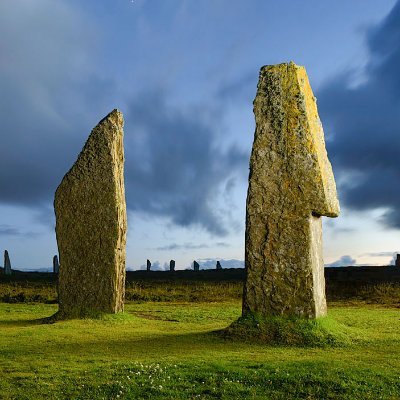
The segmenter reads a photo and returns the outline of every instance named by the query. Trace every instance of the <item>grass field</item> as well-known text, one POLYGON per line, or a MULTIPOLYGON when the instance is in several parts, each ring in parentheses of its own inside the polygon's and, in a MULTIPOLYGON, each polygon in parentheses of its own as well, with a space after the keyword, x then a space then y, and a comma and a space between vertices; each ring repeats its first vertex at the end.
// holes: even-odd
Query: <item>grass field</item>
POLYGON ((329 307, 329 316, 352 342, 342 347, 275 347, 241 341, 225 339, 217 333, 240 316, 240 299, 231 299, 220 302, 127 302, 125 313, 100 320, 74 320, 49 324, 41 324, 41 319, 55 313, 57 304, 29 303, 9 304, 0 302, 0 399, 245 399, 400 399, 400 313, 398 307, 337 303, 329 307))

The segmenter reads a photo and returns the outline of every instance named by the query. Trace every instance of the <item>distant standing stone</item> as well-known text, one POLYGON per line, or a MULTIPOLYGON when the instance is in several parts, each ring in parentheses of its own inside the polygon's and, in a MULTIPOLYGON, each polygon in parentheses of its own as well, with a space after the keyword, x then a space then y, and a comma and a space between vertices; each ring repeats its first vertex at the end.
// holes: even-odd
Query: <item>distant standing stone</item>
POLYGON ((11 275, 12 271, 11 268, 11 264, 8 251, 6 249, 4 252, 4 274, 7 275, 11 275))
POLYGON ((150 260, 147 259, 147 261, 146 270, 149 271, 151 270, 151 264, 150 260))
POLYGON ((174 272, 175 270, 175 260, 170 260, 170 272, 174 272))
POLYGON ((395 265, 398 267, 400 267, 400 254, 397 254, 395 265))
POLYGON ((323 130, 317 111, 316 100, 311 89, 305 69, 292 63, 267 66, 261 68, 257 93, 254 103, 256 127, 251 157, 246 212, 245 264, 247 275, 244 292, 243 315, 254 312, 263 315, 290 315, 313 318, 325 315, 327 310, 325 292, 324 266, 322 252, 322 235, 321 216, 337 217, 340 212, 333 172, 326 153, 323 130))
POLYGON ((92 131, 76 162, 64 177, 55 194, 56 233, 60 258, 59 281, 59 318, 81 317, 94 312, 116 313, 123 310, 124 298, 126 243, 126 234, 127 226, 124 181, 123 117, 119 110, 114 110, 103 119, 92 131))
POLYGON ((220 261, 217 261, 216 266, 216 270, 222 270, 222 265, 221 267, 220 261))
POLYGON ((59 267, 58 256, 56 255, 54 255, 53 260, 53 272, 54 274, 58 274, 59 272, 59 267))
POLYGON ((193 262, 194 271, 199 271, 200 267, 198 262, 196 261, 193 262))

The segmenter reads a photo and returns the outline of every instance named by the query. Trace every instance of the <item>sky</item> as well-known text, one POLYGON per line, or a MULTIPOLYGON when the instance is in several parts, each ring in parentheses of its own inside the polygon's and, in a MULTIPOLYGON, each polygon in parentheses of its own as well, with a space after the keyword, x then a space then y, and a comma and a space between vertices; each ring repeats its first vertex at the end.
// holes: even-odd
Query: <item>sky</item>
POLYGON ((125 119, 125 183, 128 214, 127 269, 141 269, 150 258, 154 268, 162 269, 174 258, 178 270, 188 268, 195 258, 202 267, 213 267, 217 258, 225 268, 243 266, 244 250, 245 207, 249 159, 255 128, 252 107, 260 66, 291 61, 306 67, 318 104, 328 151, 335 175, 342 212, 338 219, 324 218, 324 258, 327 265, 389 265, 400 248, 400 10, 400 0, 305 0, 300 2, 293 0, 132 0, 1 0, 0 8, 0 248, 9 250, 12 266, 16 269, 37 269, 50 267, 57 250, 53 204, 54 193, 63 176, 74 163, 92 128, 114 108, 121 109, 125 119))

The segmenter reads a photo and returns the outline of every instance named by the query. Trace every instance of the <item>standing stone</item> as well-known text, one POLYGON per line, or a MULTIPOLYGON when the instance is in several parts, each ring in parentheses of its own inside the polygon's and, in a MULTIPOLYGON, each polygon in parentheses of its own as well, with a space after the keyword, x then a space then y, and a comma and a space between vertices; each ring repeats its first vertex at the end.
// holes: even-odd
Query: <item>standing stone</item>
POLYGON ((196 261, 193 262, 194 271, 199 271, 200 267, 198 262, 196 261))
POLYGON ((127 224, 124 182, 123 117, 119 110, 114 110, 102 120, 92 131, 76 162, 64 177, 55 194, 56 233, 60 259, 59 282, 59 317, 64 318, 80 317, 98 312, 115 313, 123 310, 125 277, 126 237, 127 224))
POLYGON ((397 267, 400 267, 400 254, 397 254, 395 264, 397 267))
POLYGON ((174 272, 175 270, 175 260, 170 260, 170 272, 174 272))
POLYGON ((151 270, 151 264, 150 260, 147 259, 147 261, 146 270, 149 271, 151 270))
POLYGON ((325 315, 327 311, 325 293, 324 266, 322 252, 322 233, 321 216, 336 217, 340 213, 333 173, 326 153, 323 130, 318 114, 315 99, 304 67, 291 63, 261 67, 257 93, 254 103, 256 129, 250 163, 249 185, 247 197, 246 218, 245 261, 247 276, 244 291, 243 314, 258 313, 265 316, 274 315, 289 315, 313 318, 325 315))
POLYGON ((222 270, 222 265, 221 267, 220 261, 217 261, 216 266, 216 270, 222 270))
POLYGON ((54 255, 53 260, 53 272, 54 274, 58 274, 59 272, 59 267, 58 256, 56 255, 54 255))
POLYGON ((11 264, 8 251, 6 249, 4 252, 4 274, 7 275, 11 275, 12 271, 11 268, 11 264))

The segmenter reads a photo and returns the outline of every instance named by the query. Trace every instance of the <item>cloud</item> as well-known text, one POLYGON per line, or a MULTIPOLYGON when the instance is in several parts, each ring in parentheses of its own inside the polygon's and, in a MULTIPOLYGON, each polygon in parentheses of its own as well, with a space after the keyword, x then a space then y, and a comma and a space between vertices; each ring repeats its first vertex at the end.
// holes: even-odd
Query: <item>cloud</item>
MULTIPOLYGON (((172 244, 164 246, 157 247, 156 250, 161 251, 183 250, 192 250, 199 249, 210 248, 210 245, 204 244, 198 244, 188 243, 180 244, 172 243, 172 244)), ((229 247, 231 246, 227 243, 223 242, 219 242, 215 243, 216 248, 217 247, 229 247)))
POLYGON ((398 253, 396 252, 390 251, 392 252, 381 252, 365 253, 359 256, 362 257, 388 257, 388 256, 392 257, 396 255, 398 253))
MULTIPOLYGON (((157 260, 158 261, 151 262, 151 271, 164 271, 169 270, 169 263, 166 263, 166 261, 163 265, 157 260)), ((147 265, 143 264, 137 269, 131 267, 127 267, 127 271, 131 271, 140 270, 146 271, 147 269, 147 265)))
POLYGON ((231 80, 222 84, 217 91, 216 95, 220 100, 225 102, 230 101, 251 102, 254 97, 256 93, 255 83, 258 79, 257 73, 257 69, 252 70, 254 71, 247 72, 243 74, 239 77, 231 80))
POLYGON ((22 0, 17 2, 0 2, 0 38, 1 36, 0 85, 2 92, 0 103, 0 115, 2 134, 2 153, 0 159, 0 202, 6 204, 21 205, 38 208, 52 202, 55 190, 62 177, 75 159, 86 138, 85 137, 92 127, 90 122, 101 109, 109 109, 107 105, 111 82, 100 80, 91 68, 92 42, 87 33, 90 29, 90 22, 86 21, 71 7, 65 3, 48 0, 22 0))
POLYGON ((356 264, 356 260, 352 258, 352 257, 348 255, 344 255, 338 260, 329 264, 325 264, 325 267, 339 267, 352 266, 356 264))
POLYGON ((0 236, 14 236, 29 237, 33 237, 38 236, 38 233, 30 231, 24 231, 18 228, 5 224, 0 224, 0 236))
POLYGON ((131 210, 169 218, 173 224, 184 227, 200 227, 215 235, 224 236, 229 232, 231 223, 228 207, 224 203, 223 190, 230 190, 229 180, 246 172, 247 153, 233 146, 223 150, 216 142, 216 132, 220 124, 220 119, 201 108, 188 110, 174 107, 168 104, 165 94, 161 91, 154 91, 138 96, 131 100, 126 112, 126 168, 126 185, 128 206, 131 210))
POLYGON ((380 221, 387 227, 400 229, 400 112, 400 1, 398 1, 389 14, 380 24, 368 30, 366 39, 370 56, 364 72, 365 78, 362 83, 354 87, 351 81, 352 71, 347 71, 335 77, 318 92, 319 106, 328 137, 327 146, 339 183, 339 192, 342 204, 351 209, 358 210, 368 210, 382 208, 387 209, 380 221))
MULTIPOLYGON (((128 105, 121 108, 125 116, 126 193, 128 209, 153 216, 164 216, 173 224, 184 227, 197 227, 219 236, 226 235, 235 225, 223 195, 233 184, 223 186, 229 180, 233 181, 247 171, 247 153, 233 147, 222 149, 216 143, 216 132, 221 124, 221 118, 212 106, 188 109, 173 107, 167 102, 167 94, 150 88, 152 81, 146 85, 148 92, 134 95, 135 91, 117 90, 118 82, 104 78, 99 67, 105 60, 96 54, 96 29, 83 16, 82 11, 70 4, 41 0, 34 1, 22 0, 16 4, 9 2, 0 2, 0 37, 7 39, 2 42, 0 65, 0 85, 2 92, 0 103, 0 118, 2 125, 2 155, 0 159, 0 203, 27 206, 42 215, 54 215, 49 206, 53 200, 56 187, 76 159, 90 131, 96 123, 117 105, 128 105)), ((53 218, 42 218, 42 220, 53 224, 53 218)))

